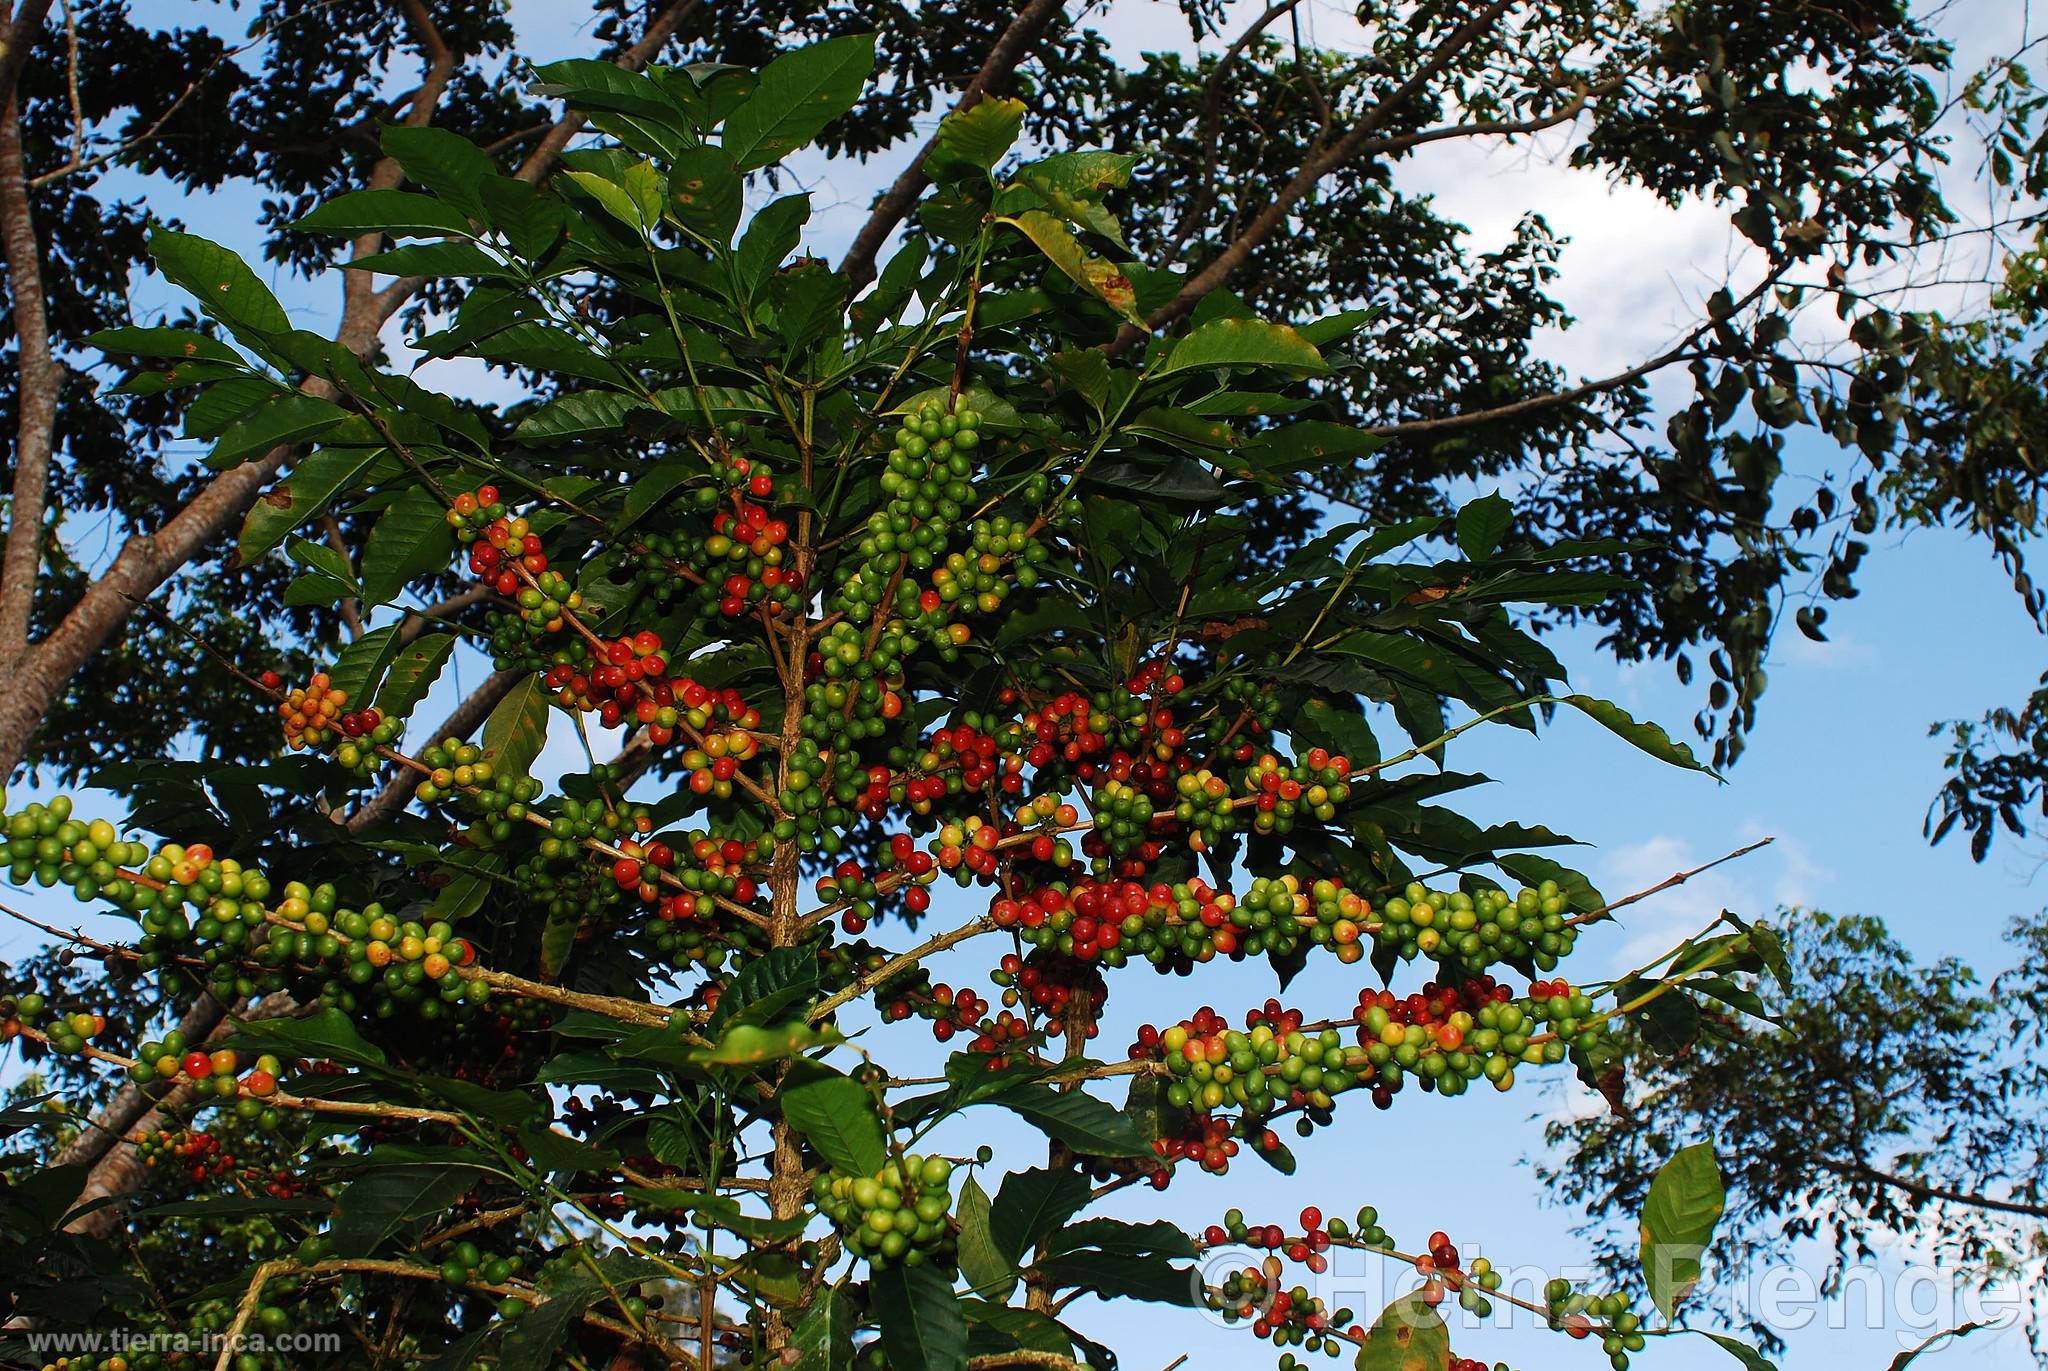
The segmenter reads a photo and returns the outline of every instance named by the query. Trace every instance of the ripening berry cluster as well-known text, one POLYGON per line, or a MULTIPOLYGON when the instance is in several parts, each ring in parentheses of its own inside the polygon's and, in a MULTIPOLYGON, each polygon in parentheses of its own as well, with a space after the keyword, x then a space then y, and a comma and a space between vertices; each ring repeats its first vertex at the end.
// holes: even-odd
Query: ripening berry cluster
POLYGON ((1252 829, 1260 834, 1289 833, 1303 813, 1325 822, 1335 818, 1338 806, 1349 800, 1351 779, 1348 758, 1313 747, 1303 760, 1290 765, 1271 752, 1260 755, 1240 780, 1240 789, 1251 799, 1252 829))
POLYGON ((294 687, 285 694, 278 707, 287 744, 292 749, 324 750, 337 740, 348 701, 347 693, 333 685, 327 672, 318 672, 302 687, 294 687))
POLYGON ((1247 1013, 1245 1031, 1230 1028, 1221 1016, 1208 1007, 1162 1031, 1147 1024, 1140 1029, 1130 1056, 1164 1063, 1171 1079, 1165 1094, 1170 1105, 1204 1114, 1235 1108, 1246 1131, 1260 1126, 1267 1116, 1283 1109, 1302 1113, 1302 1122, 1326 1121, 1337 1096, 1372 1078, 1360 1055, 1346 1048, 1337 1029, 1303 1033, 1301 1013, 1273 1002, 1247 1013))
POLYGON ((1573 1338, 1583 1340, 1597 1335, 1614 1371, 1626 1371, 1632 1353, 1641 1351, 1646 1345, 1640 1317, 1631 1310, 1629 1295, 1620 1291, 1597 1295, 1576 1290, 1568 1280, 1557 1277, 1546 1284, 1545 1302, 1552 1327, 1561 1329, 1573 1338))
POLYGON ((1433 891, 1416 882, 1382 904, 1373 934, 1380 946, 1408 961, 1420 956, 1435 960, 1449 971, 1475 976, 1497 964, 1525 959, 1548 972, 1574 948, 1577 928, 1571 924, 1568 897, 1556 881, 1546 880, 1534 888, 1525 888, 1512 897, 1497 889, 1480 889, 1477 893, 1433 891))
POLYGON ((955 1243, 947 1219, 951 1206, 949 1187, 953 1166, 946 1158, 910 1154, 884 1165, 874 1176, 849 1176, 832 1169, 814 1178, 811 1192, 820 1212, 834 1223, 849 1250, 877 1266, 953 1265, 955 1243))
POLYGON ((26 1028, 42 1032, 50 1050, 58 1056, 76 1056, 82 1054, 92 1039, 105 1031, 106 1019, 104 1015, 81 1011, 67 1013, 51 1012, 44 995, 32 991, 0 998, 0 1044, 11 1042, 26 1028))

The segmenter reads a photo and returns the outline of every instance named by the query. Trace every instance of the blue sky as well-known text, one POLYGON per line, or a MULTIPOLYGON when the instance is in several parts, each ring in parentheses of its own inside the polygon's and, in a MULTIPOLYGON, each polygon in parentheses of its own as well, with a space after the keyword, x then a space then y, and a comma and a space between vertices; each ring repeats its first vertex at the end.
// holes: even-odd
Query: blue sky
MULTIPOLYGON (((1580 980, 1625 968, 1728 910, 1769 919, 1783 907, 1880 914, 1917 957, 1963 956, 1989 975, 2009 960, 1999 935, 2008 918, 2041 906, 2037 851, 2003 842, 1987 864, 1972 864, 1960 839, 1932 850, 1920 838, 1923 813, 1944 776, 1930 723, 2022 700, 2048 661, 2009 584, 1982 544, 1944 530, 1878 534, 1861 580, 1862 598, 1834 606, 1825 646, 1785 633, 1770 661, 1771 687, 1748 752, 1723 783, 1657 765, 1578 715, 1562 716, 1537 739, 1505 729, 1483 730, 1452 745, 1452 764, 1497 778, 1469 801, 1476 817, 1538 821, 1588 842, 1579 861, 1611 898, 1765 836, 1774 846, 1625 912, 1618 925, 1588 936, 1569 970, 1580 980)), ((1537 1090, 1531 1082, 1505 1098, 1484 1091, 1452 1102, 1411 1093, 1386 1115, 1353 1101, 1336 1126, 1297 1146, 1301 1171, 1289 1182, 1248 1159, 1223 1180, 1185 1173, 1164 1197, 1119 1195, 1112 1212, 1206 1225, 1235 1203, 1256 1219, 1285 1220, 1309 1201, 1334 1214, 1375 1203, 1398 1238, 1415 1243, 1437 1227, 1504 1266, 1572 1263, 1581 1255, 1569 1212, 1544 1202, 1524 1161, 1541 1149, 1539 1117, 1589 1103, 1575 1082, 1537 1090)), ((1565 365, 1591 374, 1654 350, 1679 327, 1735 254, 1720 212, 1708 206, 1663 207, 1560 168, 1553 158, 1478 153, 1427 173, 1444 203, 1486 248, 1525 207, 1542 206, 1575 242, 1565 258, 1565 296, 1580 325, 1546 344, 1565 365)), ((1187 1312, 1121 1305, 1074 1311, 1083 1329, 1122 1350, 1126 1367, 1163 1366, 1184 1352, 1192 1371, 1267 1365, 1269 1352, 1243 1332, 1216 1334, 1187 1312)), ((1274 992, 1269 971, 1241 966, 1182 981, 1133 970, 1119 979, 1099 1050, 1116 1056, 1140 1021, 1174 1021, 1205 1002, 1234 1013, 1274 992)), ((1618 666, 1584 633, 1570 633, 1553 645, 1579 686, 1683 733, 1699 699, 1662 665, 1618 666)), ((1890 1328, 1793 1332, 1783 1367, 1884 1367, 1902 1346, 1895 1316, 1890 1328)), ((833 257, 880 174, 872 168, 805 167, 822 208, 806 246, 833 257)), ((1459 1334, 1459 1353, 1533 1367, 1605 1365, 1593 1348, 1571 1348, 1523 1328, 1459 1334)), ((161 199, 161 211, 255 256, 252 195, 235 187, 200 204, 161 199)), ((584 50, 566 6, 513 0, 511 15, 537 60, 584 50)), ((1000 1146, 999 1171, 1035 1163, 1036 1136, 984 1114, 940 1134, 967 1153, 984 1138, 1000 1146)), ((2017 7, 1982 0, 1953 7, 1950 19, 1967 52, 2008 41, 2017 7)), ((1917 1364, 1938 1370, 1974 1358, 1990 1371, 2034 1365, 2017 1333, 1988 1334, 1917 1364)), ((1106 23, 1132 47, 1172 31, 1175 7, 1150 0, 1116 0, 1106 23)), ((1344 1008, 1359 988, 1352 971, 1319 963, 1285 997, 1315 1012, 1344 1008)), ((340 285, 334 280, 274 282, 309 328, 332 322, 340 285)), ((1734 1364, 1705 1342, 1682 1340, 1643 1354, 1644 1368, 1726 1367, 1734 1364)), ((1308 6, 1313 27, 1328 42, 1344 42, 1348 19, 1336 8, 1308 6)), ((935 1064, 941 1053, 920 1031, 892 1033, 889 1048, 935 1064)), ((23 893, 31 912, 69 921, 79 910, 70 900, 23 893)), ((935 974, 972 979, 987 954, 957 951, 935 974)), ((462 682, 449 679, 416 717, 438 720, 462 682)), ((1817 468, 1845 461, 1808 440, 1793 460, 1817 468)), ((135 283, 142 310, 171 302, 161 282, 135 283)), ((0 926, 0 957, 19 955, 31 939, 0 926)), ((160 0, 213 19, 216 5, 160 0)), ((549 755, 565 766, 575 759, 559 740, 549 755)))

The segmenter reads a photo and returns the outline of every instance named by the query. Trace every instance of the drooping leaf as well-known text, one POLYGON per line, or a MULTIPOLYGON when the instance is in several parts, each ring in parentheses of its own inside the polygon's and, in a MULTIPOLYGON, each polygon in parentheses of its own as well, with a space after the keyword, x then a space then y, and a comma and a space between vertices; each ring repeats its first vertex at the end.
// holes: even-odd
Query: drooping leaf
POLYGON ((962 1274, 975 1292, 987 1299, 999 1303, 1007 1301, 1018 1280, 1015 1266, 996 1248, 992 1228, 992 1202, 975 1177, 970 1175, 963 1184, 955 1205, 955 1216, 959 1226, 957 1243, 962 1274))
POLYGON ((1113 1106, 1080 1090, 1061 1091, 1040 1083, 1026 1083, 989 1097, 985 1102, 999 1105, 1016 1113, 1048 1135, 1082 1154, 1102 1156, 1148 1156, 1152 1149, 1133 1121, 1113 1106))
POLYGON ((870 1297, 892 1371, 965 1371, 968 1336, 966 1320, 949 1277, 931 1264, 914 1267, 895 1265, 875 1270, 870 1281, 870 1297))
POLYGON ((502 777, 527 775, 544 745, 549 718, 548 693, 541 677, 534 675, 519 681, 492 711, 486 720, 482 736, 482 747, 485 757, 502 777))
POLYGON ((1034 1245, 1087 1204, 1090 1188, 1085 1177, 1072 1170, 1035 1169, 1009 1174, 1000 1185, 991 1210, 990 1231, 998 1254, 1012 1264, 1019 1262, 1034 1245))
POLYGON ((150 235, 149 252, 163 276, 195 297, 203 311, 229 327, 237 336, 257 345, 267 341, 269 335, 286 334, 291 328, 289 316, 271 291, 256 276, 240 256, 229 249, 198 236, 162 228, 150 235))
POLYGON ((409 715, 432 686, 456 646, 457 638, 453 633, 430 633, 399 649, 393 658, 375 697, 375 707, 388 718, 401 718, 409 715))
POLYGON ((1616 704, 1592 697, 1577 694, 1564 697, 1565 701, 1651 756, 1683 768, 1714 774, 1711 769, 1698 761, 1687 744, 1673 740, 1662 727, 1652 722, 1639 722, 1616 704))
POLYGON ((1995 1325, 1990 1321, 1969 1321, 1936 1333, 1916 1346, 1897 1355, 1890 1364, 1888 1371, 1902 1371, 1922 1354, 1934 1349, 1952 1339, 1959 1339, 1974 1331, 1995 1325))
POLYGON ((793 1364, 785 1353, 783 1363, 793 1371, 851 1371, 854 1355, 852 1335, 858 1321, 849 1301, 836 1288, 823 1293, 792 1332, 788 1348, 794 1355, 793 1364))
POLYGON ((925 174, 937 183, 987 173, 1009 152, 1022 128, 1026 107, 1021 100, 986 96, 966 110, 950 113, 941 121, 932 150, 924 164, 925 174))
POLYGON ((329 401, 295 390, 281 392, 232 421, 221 431, 206 461, 213 470, 225 470, 279 448, 314 439, 337 428, 349 418, 347 411, 329 401))
POLYGON ((360 709, 369 701, 375 688, 398 650, 398 625, 394 624, 366 632, 345 647, 337 656, 329 671, 330 684, 346 693, 349 709, 360 709))
POLYGON ((1496 492, 1471 501, 1460 508, 1456 523, 1456 535, 1459 547, 1468 560, 1479 561, 1493 553, 1512 522, 1513 510, 1510 502, 1496 492))
POLYGON ((370 188, 344 193, 318 206, 291 226, 295 230, 351 236, 367 231, 385 231, 395 235, 437 236, 448 235, 466 236, 471 232, 468 217, 452 204, 430 196, 388 188, 370 188))
POLYGON ((1647 1193, 1641 1218, 1641 1268, 1654 1303, 1667 1320, 1701 1277, 1701 1259, 1725 1206, 1725 1191, 1711 1144, 1702 1142, 1680 1149, 1660 1168, 1647 1193))
POLYGON ((1083 1249, 1046 1257, 1034 1264, 1039 1273, 1056 1289, 1086 1289, 1108 1298, 1124 1298, 1191 1307, 1197 1304, 1200 1273, 1196 1268, 1176 1266, 1158 1255, 1143 1256, 1083 1249))
POLYGON ((453 530, 447 521, 446 510, 434 492, 420 485, 403 490, 377 519, 364 546, 361 567, 362 594, 367 605, 381 605, 395 599, 411 580, 448 565, 454 545, 453 530))
POLYGON ((880 1170, 887 1160, 886 1141, 873 1099, 866 1088, 847 1077, 813 1062, 805 1075, 783 1086, 779 1098, 786 1120, 801 1133, 830 1165, 854 1176, 869 1176, 880 1170))
POLYGON ((1003 221, 1016 226, 1056 268, 1097 297, 1128 322, 1143 328, 1144 322, 1136 309, 1137 294, 1134 284, 1121 268, 1089 252, 1065 223, 1042 210, 1028 210, 1016 216, 1005 216, 1003 221))
POLYGON ((346 487, 371 461, 375 451, 364 448, 329 447, 310 452, 296 463, 287 478, 257 498, 245 517, 236 547, 237 561, 246 566, 281 543, 295 529, 319 514, 337 493, 346 487))
POLYGON ((448 1165, 385 1165, 375 1166, 350 1183, 338 1195, 330 1234, 337 1256, 369 1257, 407 1220, 437 1213, 482 1178, 474 1169, 448 1165))

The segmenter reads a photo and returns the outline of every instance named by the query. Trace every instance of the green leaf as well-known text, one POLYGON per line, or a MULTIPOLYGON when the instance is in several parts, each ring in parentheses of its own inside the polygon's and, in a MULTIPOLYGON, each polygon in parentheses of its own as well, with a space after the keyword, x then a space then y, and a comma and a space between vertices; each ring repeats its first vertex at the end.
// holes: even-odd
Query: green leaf
POLYGON ((540 676, 536 674, 519 681, 493 710, 485 722, 482 738, 483 756, 492 763, 499 777, 526 776, 544 745, 549 718, 549 694, 540 676))
POLYGON ((787 1349, 796 1355, 793 1364, 785 1358, 782 1364, 792 1371, 851 1371, 854 1351, 851 1335, 858 1322, 848 1299, 836 1289, 829 1289, 814 1303, 792 1333, 787 1349))
POLYGON ((1188 370, 1219 367, 1232 368, 1247 367, 1280 369, 1306 375, 1320 374, 1329 370, 1316 348, 1291 327, 1247 318, 1219 318, 1199 326, 1177 341, 1152 374, 1160 376, 1188 370))
POLYGON ((1711 775, 1717 774, 1695 758, 1689 746, 1671 739, 1662 727, 1652 722, 1639 722, 1616 704, 1585 695, 1569 695, 1563 700, 1650 755, 1673 765, 1711 775))
POLYGON ((1065 223, 1044 211, 1028 210, 1016 216, 1004 216, 1001 220, 1016 227, 1063 273, 1107 304, 1114 312, 1135 326, 1146 327, 1136 308, 1136 288, 1121 268, 1089 252, 1065 223))
POLYGON ((252 335, 257 344, 290 331, 290 321, 285 309, 236 252, 203 238, 167 229, 158 229, 149 236, 149 252, 161 275, 194 296, 204 312, 226 324, 237 336, 252 335))
POLYGON ((786 1120, 806 1137, 827 1163, 852 1176, 872 1176, 888 1161, 885 1135, 872 1098, 864 1086, 824 1066, 812 1062, 801 1079, 794 1070, 778 1094, 786 1120))
POLYGON ((454 549, 454 533, 447 521, 446 510, 434 492, 420 485, 403 490, 380 515, 365 544, 360 569, 363 597, 367 605, 381 605, 395 599, 412 579, 446 568, 454 549))
POLYGON ((1048 1085, 1033 1083, 1010 1088, 985 1100, 1015 1112, 1048 1135, 1082 1154, 1109 1157, 1149 1156, 1152 1150, 1134 1122, 1117 1108, 1080 1090, 1060 1091, 1048 1085))
POLYGON ((320 448, 304 456, 294 466, 289 476, 256 499, 245 518, 237 542, 238 563, 246 566, 278 545, 291 531, 319 514, 337 492, 346 487, 374 457, 374 450, 360 448, 320 448))
POLYGON ((382 150, 399 162, 408 179, 431 190, 475 217, 484 218, 480 193, 481 184, 499 174, 491 159, 468 139, 445 128, 429 125, 387 124, 380 134, 382 150))
POLYGON ((967 1358, 967 1323, 949 1276, 930 1264, 915 1267, 893 1266, 875 1270, 870 1281, 870 1301, 881 1330, 881 1341, 888 1354, 890 1371, 964 1371, 967 1358))
MULTIPOLYGON (((594 173, 581 171, 565 171, 559 174, 587 193, 613 217, 638 234, 644 234, 653 221, 638 196, 629 187, 616 183, 594 173)), ((654 217, 660 215, 658 205, 654 217)))
POLYGON ((998 1254, 1014 1265, 1037 1243, 1087 1204, 1090 1191, 1087 1179, 1071 1169, 1038 1169, 1012 1173, 1004 1178, 991 1210, 991 1234, 998 1254))
POLYGON ((1101 203, 1105 192, 1127 186, 1138 160, 1135 156, 1094 150, 1079 150, 1054 154, 1019 168, 1016 178, 1047 202, 1058 215, 1121 243, 1121 227, 1101 203))
POLYGON ((684 152, 670 164, 668 213, 677 223, 717 245, 729 244, 741 217, 744 200, 744 184, 730 157, 722 148, 706 146, 684 152))
POLYGON ((569 1331, 600 1292, 598 1282, 585 1271, 577 1270, 572 1277, 553 1288, 547 1298, 514 1323, 500 1341, 497 1371, 543 1371, 557 1364, 557 1354, 569 1331))
POLYGON ((510 278, 512 274, 499 260, 472 242, 441 241, 406 245, 360 258, 354 258, 344 264, 347 269, 395 276, 458 277, 485 280, 510 278))
POLYGON ((1107 1298, 1126 1298, 1191 1307, 1197 1303, 1195 1288, 1200 1277, 1194 1268, 1176 1266, 1163 1257, 1126 1255, 1094 1250, 1080 1250, 1052 1256, 1035 1263, 1037 1271, 1056 1289, 1071 1288, 1087 1289, 1107 1298))
POLYGON ((1702 1257, 1725 1206, 1725 1192, 1711 1144, 1699 1143, 1680 1149, 1660 1168, 1649 1189, 1641 1218, 1641 1267, 1654 1303, 1667 1320, 1700 1278, 1702 1257))
POLYGON ((369 1257, 407 1220, 440 1212, 482 1178, 474 1169, 449 1165, 394 1165, 386 1163, 369 1170, 345 1187, 337 1198, 334 1221, 329 1234, 339 1257, 369 1257))
POLYGON ((470 219, 453 205, 433 197, 392 189, 379 188, 352 191, 328 200, 290 226, 295 230, 351 236, 367 231, 383 231, 398 236, 471 235, 470 219))
POLYGON ((932 151, 924 163, 924 173, 936 182, 970 178, 977 173, 985 175, 1010 151, 1022 129, 1026 106, 1020 99, 985 97, 966 110, 949 113, 940 123, 932 151))
POLYGON ((220 433, 206 463, 213 470, 225 470, 280 447, 318 437, 342 424, 350 415, 332 402, 298 391, 284 391, 231 421, 220 433))
POLYGON ((617 434, 623 430, 626 416, 634 410, 647 408, 647 402, 639 396, 604 390, 582 390, 572 392, 542 406, 522 420, 516 430, 516 437, 523 442, 541 443, 617 434))
POLYGON ((281 1056, 330 1061, 361 1066, 383 1066, 387 1060, 383 1051, 361 1037, 350 1018, 339 1009, 329 1006, 304 1017, 255 1020, 240 1024, 236 1038, 256 1045, 257 1052, 274 1052, 281 1056))
POLYGON ((977 1293, 999 1304, 1007 1301, 1019 1278, 1014 1266, 996 1247, 992 1229, 992 1202, 975 1177, 970 1175, 963 1184, 955 1205, 955 1214, 959 1227, 957 1243, 962 1274, 977 1293))
POLYGON ((341 650, 329 671, 330 684, 346 693, 348 710, 359 710, 368 702, 385 669, 397 652, 398 624, 365 632, 341 650))
POLYGON ((708 1032, 715 1034, 731 1023, 762 1024, 770 1022, 816 989, 822 972, 817 954, 813 947, 784 947, 771 949, 748 961, 727 985, 706 1027, 708 1032))
POLYGON ((1467 559, 1473 561, 1483 560, 1494 552, 1511 523, 1513 515, 1513 505, 1498 493, 1492 493, 1469 502, 1459 509, 1456 524, 1456 536, 1459 548, 1467 559))
POLYGON ((1197 1259, 1199 1254, 1192 1240, 1180 1228, 1165 1220, 1139 1224, 1111 1218, 1096 1218, 1064 1225, 1052 1235, 1047 1249, 1054 1255, 1085 1249, 1093 1249, 1112 1254, 1136 1257, 1147 1256, 1191 1260, 1197 1259))
POLYGON ((194 330, 169 327, 117 326, 90 333, 82 341, 88 346, 110 354, 175 361, 213 361, 240 367, 247 367, 245 359, 225 342, 194 330))
POLYGON ((460 870, 439 889, 421 921, 427 923, 437 921, 458 922, 476 912, 486 899, 494 883, 488 872, 500 870, 504 866, 503 858, 492 853, 472 866, 460 870))
POLYGON ((410 714, 434 683, 458 642, 455 634, 432 632, 401 648, 393 660, 375 697, 375 707, 388 718, 402 718, 410 714))
POLYGON ((1680 1330, 1698 1332, 1718 1345, 1743 1364, 1747 1371, 1778 1371, 1776 1365, 1755 1349, 1735 1338, 1698 1330, 1680 1330))
POLYGON ((874 69, 875 35, 865 34, 834 38, 788 52, 762 69, 755 91, 726 117, 721 144, 741 172, 774 164, 814 139, 829 123, 854 105, 874 69))
POLYGON ((1412 1292, 1390 1303, 1376 1319, 1361 1344, 1354 1363, 1358 1371, 1446 1371, 1451 1359, 1448 1330, 1436 1309, 1425 1302, 1420 1292, 1412 1292))

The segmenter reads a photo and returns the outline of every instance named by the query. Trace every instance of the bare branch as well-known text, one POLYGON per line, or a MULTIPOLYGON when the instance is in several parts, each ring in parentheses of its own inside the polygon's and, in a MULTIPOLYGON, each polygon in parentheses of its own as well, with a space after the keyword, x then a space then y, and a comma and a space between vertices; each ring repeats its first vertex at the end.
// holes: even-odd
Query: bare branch
MULTIPOLYGON (((1375 133, 1477 40, 1495 27, 1514 0, 1491 0, 1445 38, 1432 54, 1333 145, 1309 157, 1303 166, 1230 244, 1187 280, 1176 295, 1151 316, 1147 325, 1157 332, 1190 314, 1198 302, 1229 279, 1262 243, 1285 223, 1293 209, 1325 176, 1351 162, 1368 148, 1375 133)), ((1143 330, 1126 325, 1107 348, 1113 354, 1125 350, 1145 336, 1143 330)))
MULTIPOLYGON (((1485 409, 1435 417, 1409 420, 1364 429, 1375 435, 1403 437, 1448 432, 1536 413, 1621 387, 1672 364, 1693 357, 1701 341, 1714 330, 1717 320, 1706 320, 1666 351, 1620 372, 1559 391, 1485 409)), ((1731 307, 1729 314, 1738 313, 1771 289, 1795 264, 1791 258, 1781 262, 1731 307)))
MULTIPOLYGON (((877 202, 838 268, 849 277, 856 293, 874 279, 876 257, 891 232, 904 220, 929 182, 922 167, 937 141, 934 133, 877 202)), ((964 90, 953 112, 964 111, 1004 88, 1016 68, 1048 26, 1063 11, 1063 0, 1030 0, 993 45, 983 65, 964 90)))

